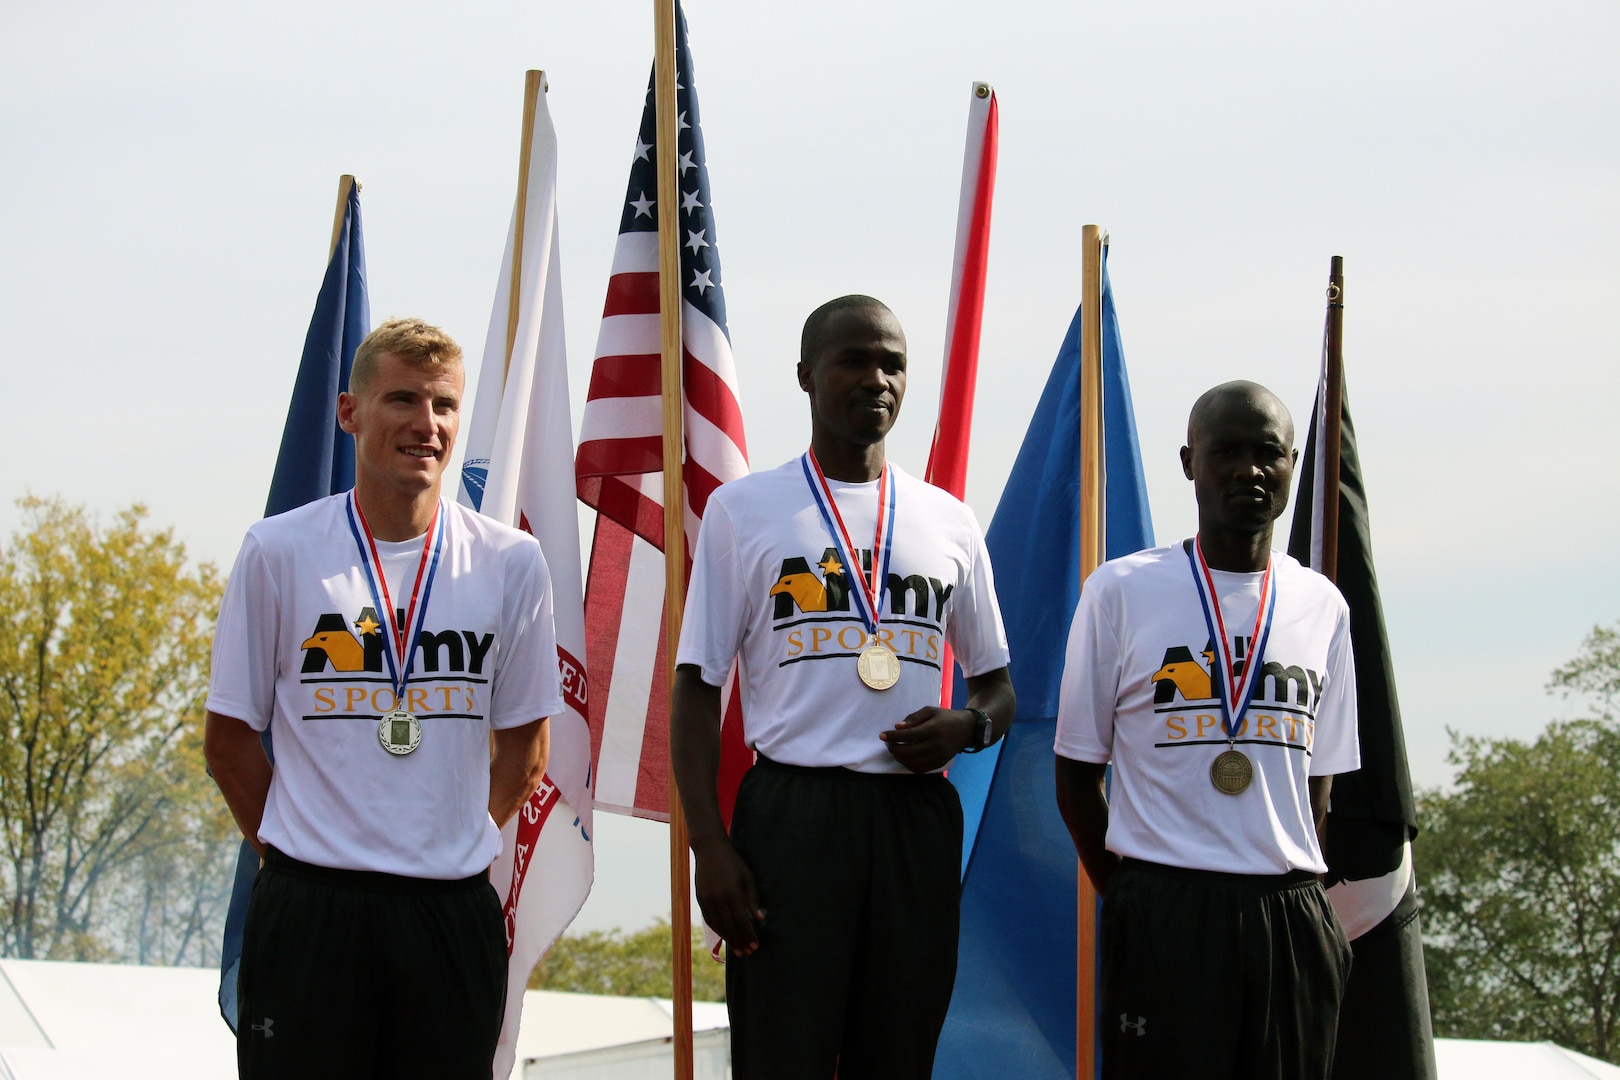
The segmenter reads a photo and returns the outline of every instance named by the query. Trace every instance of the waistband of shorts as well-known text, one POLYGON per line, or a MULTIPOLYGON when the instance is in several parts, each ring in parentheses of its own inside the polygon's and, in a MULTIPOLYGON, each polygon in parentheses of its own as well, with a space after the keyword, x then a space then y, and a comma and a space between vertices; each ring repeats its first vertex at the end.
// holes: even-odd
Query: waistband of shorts
POLYGON ((460 892, 488 883, 488 874, 482 873, 459 879, 433 879, 409 877, 380 872, 323 867, 298 860, 272 846, 266 846, 263 863, 267 870, 303 879, 357 890, 398 894, 440 894, 460 892))
POLYGON ((943 773, 885 772, 881 773, 856 771, 843 766, 802 766, 777 762, 756 750, 756 767, 762 766, 769 770, 801 775, 846 778, 863 782, 899 782, 904 783, 925 782, 938 782, 946 780, 943 773))
POLYGON ((1319 876, 1313 871, 1298 869, 1275 875, 1239 874, 1171 866, 1123 856, 1120 869, 1129 869, 1157 876, 1175 878, 1208 884, 1262 892, 1290 889, 1319 883, 1319 876))

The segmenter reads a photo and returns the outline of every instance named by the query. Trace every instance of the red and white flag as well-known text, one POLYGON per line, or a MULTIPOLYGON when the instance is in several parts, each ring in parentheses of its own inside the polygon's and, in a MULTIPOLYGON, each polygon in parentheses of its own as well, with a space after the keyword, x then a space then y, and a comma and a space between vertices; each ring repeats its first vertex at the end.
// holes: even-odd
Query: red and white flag
POLYGON ((543 783, 502 834, 502 851, 489 873, 504 902, 510 963, 505 1018, 494 1065, 494 1080, 504 1080, 514 1067, 517 1032, 529 973, 582 907, 594 880, 591 819, 592 804, 581 564, 572 463, 573 449, 562 308, 556 199, 557 141, 542 88, 535 106, 524 203, 522 251, 514 251, 517 209, 508 234, 467 438, 460 499, 464 504, 534 535, 540 542, 550 572, 565 711, 550 720, 550 759, 543 783), (509 314, 515 301, 518 315, 509 341, 509 314), (516 296, 512 294, 514 268, 519 269, 516 296))
MULTIPOLYGON (((668 682, 664 630, 664 556, 658 221, 665 212, 679 216, 685 446, 683 506, 689 553, 710 495, 719 484, 748 473, 744 428, 728 332, 715 226, 684 16, 677 26, 678 205, 657 205, 655 118, 651 83, 636 145, 575 463, 579 498, 597 512, 585 604, 596 806, 612 812, 665 821, 669 818, 668 682)), ((742 737, 735 671, 723 694, 721 801, 727 820, 737 784, 753 758, 742 737)))
MULTIPOLYGON (((980 81, 973 85, 967 129, 938 419, 924 479, 963 500, 964 496, 980 345, 998 145, 998 110, 993 87, 980 81)), ((951 703, 954 673, 947 645, 943 668, 942 702, 951 703)))

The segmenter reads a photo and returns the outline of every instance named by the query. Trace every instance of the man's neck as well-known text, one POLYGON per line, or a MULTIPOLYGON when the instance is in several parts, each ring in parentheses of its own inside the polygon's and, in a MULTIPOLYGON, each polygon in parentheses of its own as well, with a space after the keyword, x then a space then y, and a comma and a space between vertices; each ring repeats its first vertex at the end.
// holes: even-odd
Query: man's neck
POLYGON ((395 542, 413 539, 426 533, 432 523, 439 496, 439 484, 412 497, 392 493, 380 494, 369 489, 361 482, 357 482, 355 492, 356 498, 372 536, 379 541, 395 542))
POLYGON ((1212 569, 1240 573, 1257 573, 1265 570, 1271 557, 1272 526, 1260 532, 1235 532, 1214 528, 1206 528, 1201 523, 1198 540, 1206 562, 1212 569))
POLYGON ((878 479, 882 474, 886 459, 883 441, 864 447, 848 443, 819 440, 813 436, 811 446, 822 473, 829 479, 850 483, 863 483, 878 479))

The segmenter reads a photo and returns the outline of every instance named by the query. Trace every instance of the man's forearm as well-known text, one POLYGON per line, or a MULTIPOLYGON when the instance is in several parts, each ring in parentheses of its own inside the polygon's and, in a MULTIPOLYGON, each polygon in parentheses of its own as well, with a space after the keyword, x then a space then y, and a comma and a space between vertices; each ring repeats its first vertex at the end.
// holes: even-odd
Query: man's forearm
POLYGON ((273 772, 259 733, 240 720, 210 711, 206 714, 204 749, 208 770, 222 794, 240 831, 249 844, 262 855, 263 845, 258 837, 273 772))
POLYGON ((1077 761, 1056 756, 1056 784, 1058 805, 1081 862, 1099 895, 1105 895, 1113 872, 1120 860, 1106 849, 1108 807, 1102 787, 1106 768, 1104 764, 1077 761))
POLYGON ((695 667, 683 664, 676 673, 670 720, 672 763, 691 843, 694 848, 727 837, 718 800, 718 775, 721 750, 720 732, 721 710, 721 690, 704 682, 695 667))
POLYGON ((523 807, 543 780, 549 757, 549 722, 543 718, 515 728, 499 729, 493 733, 490 769, 488 810, 497 827, 503 827, 523 807))

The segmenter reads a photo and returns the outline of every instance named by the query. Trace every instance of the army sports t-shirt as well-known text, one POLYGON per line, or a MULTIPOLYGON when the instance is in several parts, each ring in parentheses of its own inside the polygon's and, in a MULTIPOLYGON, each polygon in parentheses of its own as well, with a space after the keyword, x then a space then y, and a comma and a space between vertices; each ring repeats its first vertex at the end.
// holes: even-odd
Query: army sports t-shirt
MULTIPOLYGON (((696 548, 677 661, 698 666, 707 684, 722 685, 740 656, 745 729, 751 746, 774 761, 801 766, 840 766, 861 772, 904 773, 877 736, 922 706, 938 704, 946 642, 967 677, 1006 667, 1008 651, 981 529, 970 509, 952 496, 891 466, 895 504, 892 552, 878 635, 899 657, 900 682, 885 691, 870 690, 858 677, 856 660, 867 634, 851 598, 852 568, 844 565, 809 488, 799 458, 780 467, 724 484, 709 499, 696 548)), ((828 486, 869 575, 877 507, 877 483, 846 483, 828 478, 828 486)))
MULTIPOLYGON (((408 756, 391 755, 378 740, 378 718, 397 704, 383 648, 388 621, 378 613, 346 515, 348 496, 339 494, 257 523, 249 531, 228 582, 216 633, 207 709, 273 733, 275 766, 259 839, 314 865, 452 880, 485 871, 499 850, 499 835, 487 811, 491 729, 520 726, 562 712, 548 572, 537 544, 531 536, 444 500, 445 541, 403 703, 421 722, 421 742, 408 756)), ((395 605, 406 608, 423 540, 378 545, 395 605)))
MULTIPOLYGON (((1234 796, 1215 789, 1208 774, 1212 760, 1229 746, 1211 673, 1215 645, 1211 642, 1185 549, 1178 543, 1106 562, 1085 583, 1068 639, 1055 742, 1055 753, 1081 762, 1113 762, 1106 847, 1117 854, 1166 865, 1243 874, 1280 874, 1295 869, 1326 872, 1309 805, 1308 777, 1343 773, 1359 768, 1354 672, 1347 605, 1332 583, 1281 552, 1272 553, 1276 608, 1253 699, 1236 734, 1235 748, 1250 758, 1255 770, 1251 786, 1234 796)), ((1235 661, 1247 664, 1263 575, 1212 571, 1235 661)))

